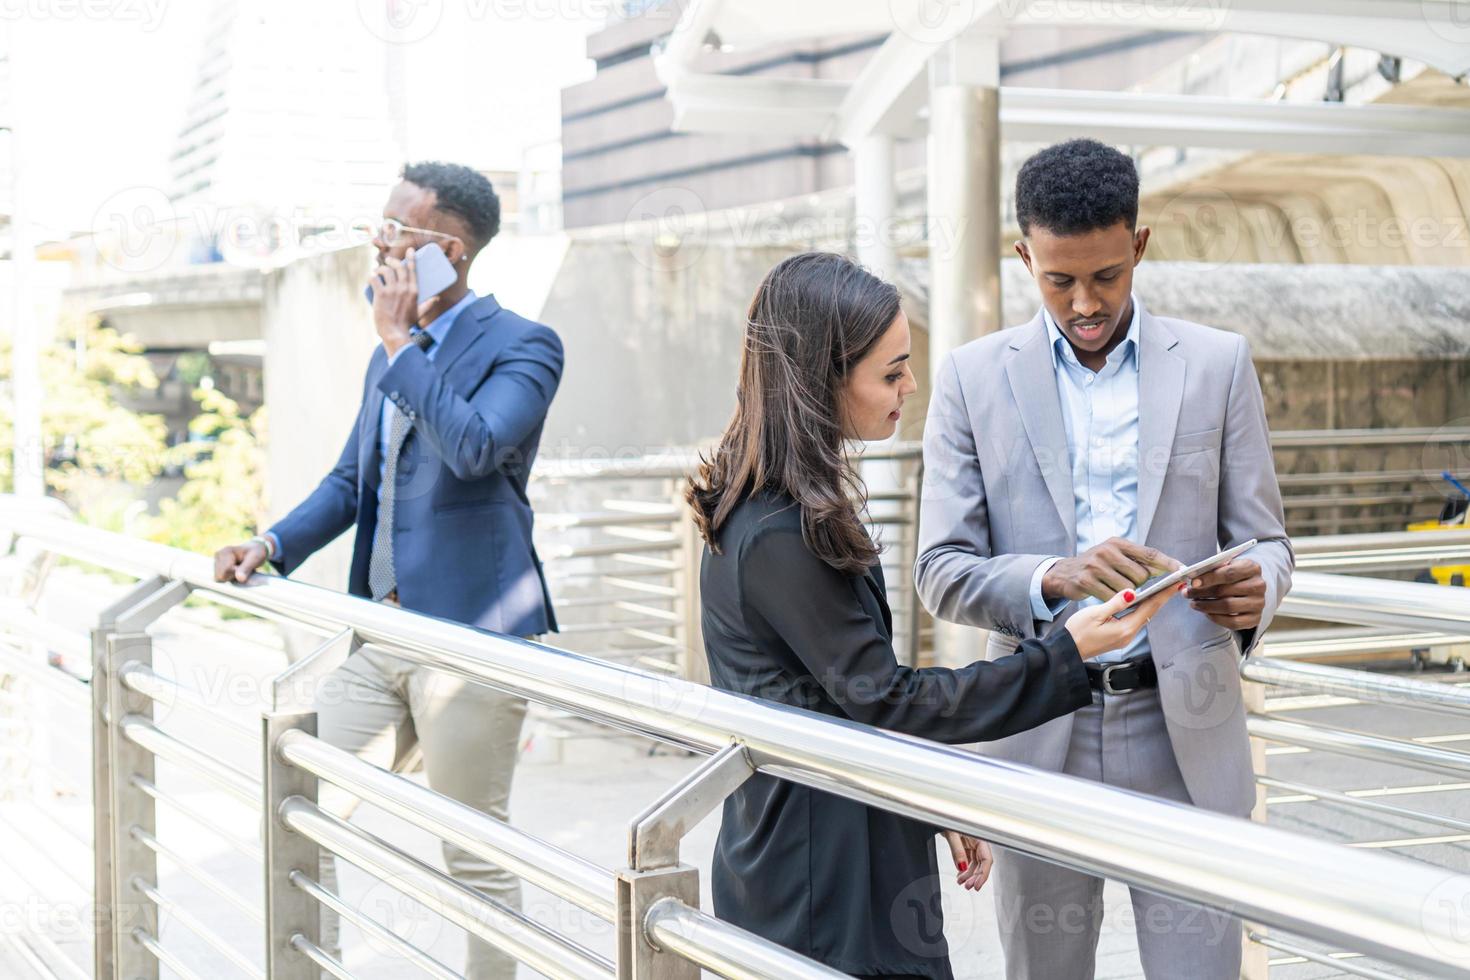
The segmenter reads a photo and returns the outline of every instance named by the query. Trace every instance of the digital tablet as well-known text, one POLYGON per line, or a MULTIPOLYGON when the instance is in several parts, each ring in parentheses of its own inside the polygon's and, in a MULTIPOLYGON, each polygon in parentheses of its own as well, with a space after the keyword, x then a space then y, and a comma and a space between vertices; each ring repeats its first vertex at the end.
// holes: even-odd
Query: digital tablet
POLYGON ((1259 542, 1255 538, 1220 552, 1209 558, 1181 568, 1147 583, 1136 591, 1134 601, 1122 607, 1125 611, 1166 589, 1177 587, 1180 582, 1211 570, 1231 560, 1256 545, 1259 542))

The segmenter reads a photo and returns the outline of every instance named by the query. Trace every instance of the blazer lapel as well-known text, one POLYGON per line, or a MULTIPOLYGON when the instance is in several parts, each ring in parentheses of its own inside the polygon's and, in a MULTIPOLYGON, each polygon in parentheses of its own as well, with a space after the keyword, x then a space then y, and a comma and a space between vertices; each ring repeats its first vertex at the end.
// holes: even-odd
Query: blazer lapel
POLYGON ((1070 458, 1066 440, 1066 431, 1056 384, 1054 364, 1043 315, 1039 313, 1011 344, 1012 355, 1006 364, 1006 373, 1026 434, 1060 518, 1072 543, 1076 538, 1076 522, 1070 458))
POLYGON ((1159 501, 1177 426, 1184 390, 1186 361, 1172 350, 1180 341, 1156 318, 1140 307, 1139 381, 1138 541, 1145 543, 1159 501))
POLYGON ((484 331, 484 324, 502 309, 491 294, 479 299, 458 314, 441 348, 435 356, 434 362, 441 375, 447 375, 454 364, 480 337, 484 331))

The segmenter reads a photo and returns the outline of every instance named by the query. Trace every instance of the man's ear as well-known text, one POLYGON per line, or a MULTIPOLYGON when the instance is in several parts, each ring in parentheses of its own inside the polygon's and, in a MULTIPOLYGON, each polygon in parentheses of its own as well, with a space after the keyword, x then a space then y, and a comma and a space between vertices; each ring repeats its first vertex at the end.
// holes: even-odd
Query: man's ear
POLYGON ((1140 226, 1135 233, 1134 244, 1134 264, 1137 265, 1143 258, 1150 235, 1150 228, 1147 226, 1140 226))
POLYGON ((1016 241, 1014 245, 1015 250, 1023 262, 1029 273, 1034 276, 1030 255, 1024 239, 1016 241))

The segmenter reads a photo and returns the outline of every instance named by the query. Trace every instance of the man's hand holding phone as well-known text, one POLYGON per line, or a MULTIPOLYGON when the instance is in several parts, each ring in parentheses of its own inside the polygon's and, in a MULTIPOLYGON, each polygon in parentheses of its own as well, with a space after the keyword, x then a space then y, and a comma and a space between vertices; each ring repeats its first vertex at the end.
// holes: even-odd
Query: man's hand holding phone
POLYGON ((411 340, 411 328, 426 317, 432 317, 442 304, 441 296, 437 293, 423 302, 419 301, 418 277, 414 250, 410 249, 402 261, 390 256, 372 271, 368 285, 372 293, 372 304, 375 327, 389 358, 411 340))
POLYGON ((1169 573, 1182 566, 1180 562, 1155 549, 1118 537, 1113 537, 1075 557, 1060 559, 1042 577, 1042 596, 1049 601, 1060 599, 1079 600, 1095 598, 1107 601, 1117 594, 1142 584, 1156 575, 1169 573))

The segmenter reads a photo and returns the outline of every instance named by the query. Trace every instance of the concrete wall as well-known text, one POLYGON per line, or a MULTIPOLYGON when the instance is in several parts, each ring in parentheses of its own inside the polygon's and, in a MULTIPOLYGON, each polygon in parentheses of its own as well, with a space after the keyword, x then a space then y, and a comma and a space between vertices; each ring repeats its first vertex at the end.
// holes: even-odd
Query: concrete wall
MULTIPOLYGON (((359 410, 367 361, 378 342, 362 289, 373 258, 367 247, 324 254, 301 260, 266 276, 261 319, 266 342, 265 391, 269 414, 269 511, 272 521, 284 515, 310 493, 336 462, 359 410)), ((351 538, 345 535, 313 557, 293 577, 299 580, 342 590, 347 586, 351 538)))

